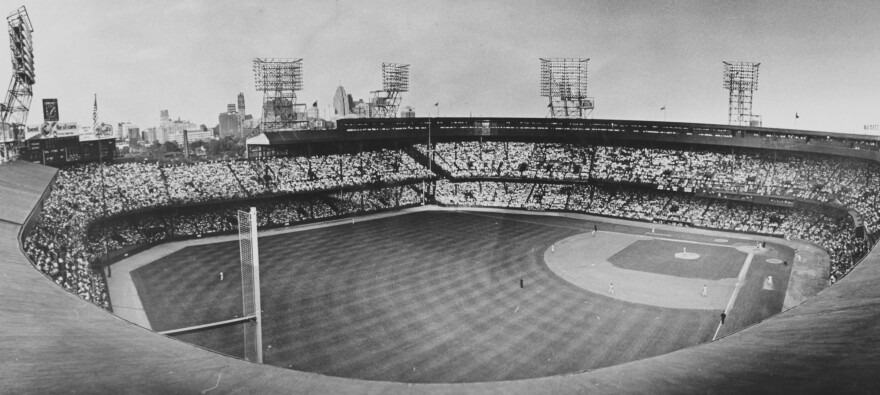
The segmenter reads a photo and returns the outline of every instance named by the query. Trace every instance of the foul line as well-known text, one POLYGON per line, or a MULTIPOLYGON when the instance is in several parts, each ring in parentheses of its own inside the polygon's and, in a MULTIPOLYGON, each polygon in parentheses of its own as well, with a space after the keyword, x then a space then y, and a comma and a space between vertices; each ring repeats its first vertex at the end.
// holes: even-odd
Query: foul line
MULTIPOLYGON (((733 293, 724 311, 725 315, 728 311, 730 311, 734 304, 740 290, 744 282, 744 279, 754 255, 753 253, 749 253, 738 276, 735 288, 733 293)), ((719 321, 719 323, 712 340, 716 340, 722 325, 719 321)))

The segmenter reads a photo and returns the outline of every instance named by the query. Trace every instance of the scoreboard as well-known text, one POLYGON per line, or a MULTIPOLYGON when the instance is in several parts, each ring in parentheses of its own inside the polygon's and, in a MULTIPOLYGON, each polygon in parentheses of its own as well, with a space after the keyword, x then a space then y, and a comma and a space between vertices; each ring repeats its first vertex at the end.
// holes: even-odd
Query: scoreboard
POLYGON ((39 137, 28 139, 20 152, 21 158, 33 162, 51 166, 63 166, 76 163, 95 162, 101 160, 112 160, 116 155, 116 138, 110 138, 81 141, 80 136, 66 136, 49 138, 39 137))

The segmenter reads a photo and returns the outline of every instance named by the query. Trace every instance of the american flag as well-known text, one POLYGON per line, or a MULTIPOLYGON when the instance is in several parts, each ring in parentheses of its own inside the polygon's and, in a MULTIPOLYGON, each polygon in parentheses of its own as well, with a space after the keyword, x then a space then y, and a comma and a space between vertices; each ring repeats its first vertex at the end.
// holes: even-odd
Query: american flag
POLYGON ((95 95, 93 111, 93 131, 98 132, 96 131, 97 121, 97 104, 96 93, 95 95))

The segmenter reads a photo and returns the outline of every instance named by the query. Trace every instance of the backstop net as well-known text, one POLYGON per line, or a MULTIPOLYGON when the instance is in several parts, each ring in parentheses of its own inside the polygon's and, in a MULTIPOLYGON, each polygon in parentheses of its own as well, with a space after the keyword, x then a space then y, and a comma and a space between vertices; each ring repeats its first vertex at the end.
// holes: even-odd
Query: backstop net
POLYGON ((262 364, 262 340, 259 267, 259 257, 256 208, 252 206, 249 212, 238 211, 238 218, 242 287, 242 311, 244 317, 253 317, 254 319, 244 323, 244 355, 246 360, 262 364))

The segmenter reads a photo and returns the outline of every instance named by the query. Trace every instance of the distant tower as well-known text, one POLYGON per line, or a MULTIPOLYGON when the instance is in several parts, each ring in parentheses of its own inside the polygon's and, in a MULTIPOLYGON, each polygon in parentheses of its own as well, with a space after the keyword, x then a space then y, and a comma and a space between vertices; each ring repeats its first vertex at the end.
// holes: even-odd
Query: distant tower
POLYGON ((730 90, 729 101, 729 125, 749 126, 753 119, 752 108, 753 92, 757 90, 758 86, 758 79, 760 63, 746 62, 732 62, 724 61, 724 89, 730 90))
POLYGON ((245 115, 245 101, 243 93, 240 92, 237 99, 238 113, 243 116, 245 115))
POLYGON ((383 85, 383 90, 372 91, 373 97, 370 104, 371 110, 371 117, 380 118, 392 118, 397 116, 397 111, 401 101, 400 93, 408 92, 409 74, 409 65, 405 64, 387 63, 382 63, 383 85))
POLYGON ((588 64, 589 58, 541 58, 541 96, 549 98, 549 116, 553 118, 585 118, 594 108, 594 100, 587 95, 588 81, 588 64))
POLYGON ((33 93, 32 87, 35 83, 33 44, 32 36, 33 28, 25 7, 21 6, 7 17, 13 71, 9 87, 4 100, 0 105, 0 143, 2 150, 0 164, 17 156, 17 148, 24 140, 28 115, 33 93))
POLYGON ((161 110, 160 113, 160 122, 170 122, 169 111, 167 110, 161 110))
POLYGON ((263 93, 262 118, 260 125, 260 132, 287 130, 293 129, 300 123, 306 123, 306 119, 297 119, 296 91, 301 91, 303 87, 302 59, 254 58, 253 63, 253 69, 255 74, 256 90, 263 93))
POLYGON ((334 111, 336 116, 341 117, 351 114, 351 96, 345 93, 345 89, 341 86, 339 86, 336 91, 333 102, 334 111))

